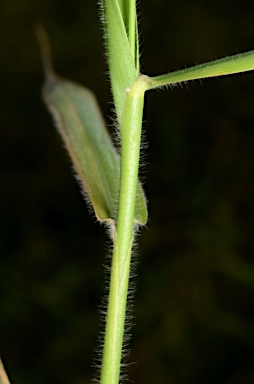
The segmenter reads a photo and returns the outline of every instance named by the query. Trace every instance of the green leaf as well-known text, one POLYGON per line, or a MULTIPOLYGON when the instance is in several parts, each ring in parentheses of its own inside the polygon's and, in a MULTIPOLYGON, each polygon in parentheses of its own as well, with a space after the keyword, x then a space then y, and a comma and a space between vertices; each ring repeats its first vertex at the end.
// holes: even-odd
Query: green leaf
MULTIPOLYGON (((95 97, 91 91, 77 84, 51 75, 44 88, 43 93, 45 101, 52 113, 58 129, 71 158, 78 176, 93 206, 97 219, 101 221, 107 221, 116 220, 118 208, 119 194, 120 164, 120 157, 107 131, 95 97)), ((140 183, 137 189, 135 216, 135 222, 139 224, 145 224, 147 217, 146 201, 140 183)))
POLYGON ((121 0, 102 0, 102 10, 105 29, 106 45, 110 74, 112 90, 117 118, 119 123, 121 122, 121 118, 124 106, 126 91, 132 86, 139 76, 138 42, 137 30, 136 11, 135 2, 131 0, 131 12, 128 14, 128 8, 125 1, 121 0))
POLYGON ((149 89, 152 89, 173 84, 175 83, 184 82, 191 80, 220 76, 233 74, 243 72, 254 70, 254 51, 247 52, 231 56, 216 60, 206 63, 200 64, 196 66, 180 70, 166 74, 153 77, 148 78, 149 89))
MULTIPOLYGON (((49 109, 52 113, 59 132, 63 140, 71 158, 79 179, 93 207, 96 216, 99 221, 115 221, 118 213, 119 199, 120 169, 120 156, 113 144, 107 130, 96 99, 93 93, 86 88, 76 83, 61 78, 55 75, 52 65, 50 45, 47 34, 41 25, 36 25, 35 32, 37 37, 41 52, 43 67, 46 77, 46 83, 43 89, 43 93, 44 99, 49 109)), ((134 222, 143 226, 147 220, 147 212, 146 201, 144 193, 140 183, 138 182, 135 206, 135 215, 134 222)))
POLYGON ((138 32, 137 23, 136 4, 136 0, 118 0, 118 2, 124 23, 126 31, 129 41, 133 57, 135 58, 135 63, 136 68, 139 68, 139 53, 138 32))

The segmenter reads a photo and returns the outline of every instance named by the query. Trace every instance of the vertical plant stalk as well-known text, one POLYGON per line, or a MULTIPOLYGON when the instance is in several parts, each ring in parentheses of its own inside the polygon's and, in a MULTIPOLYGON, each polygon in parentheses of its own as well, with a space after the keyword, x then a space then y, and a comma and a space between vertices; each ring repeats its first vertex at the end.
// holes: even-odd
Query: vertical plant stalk
POLYGON ((137 188, 139 162, 144 99, 144 94, 148 84, 144 80, 145 76, 141 76, 134 85, 127 93, 122 117, 122 121, 120 129, 121 133, 121 162, 120 193, 119 208, 116 229, 113 240, 113 250, 110 287, 106 320, 106 324, 100 384, 118 384, 120 376, 121 360, 123 344, 126 307, 127 300, 131 258, 134 232, 134 220, 135 200, 137 188))
POLYGON ((121 361, 127 297, 132 247, 133 243, 133 239, 135 199, 137 186, 143 109, 145 91, 151 89, 181 81, 186 81, 206 77, 223 75, 253 69, 253 51, 242 55, 238 55, 228 58, 190 68, 173 73, 151 78, 147 76, 141 75, 131 88, 127 91, 121 121, 120 131, 121 141, 121 158, 120 191, 119 207, 116 227, 113 240, 113 254, 110 287, 103 353, 101 376, 100 384, 119 384, 121 361))

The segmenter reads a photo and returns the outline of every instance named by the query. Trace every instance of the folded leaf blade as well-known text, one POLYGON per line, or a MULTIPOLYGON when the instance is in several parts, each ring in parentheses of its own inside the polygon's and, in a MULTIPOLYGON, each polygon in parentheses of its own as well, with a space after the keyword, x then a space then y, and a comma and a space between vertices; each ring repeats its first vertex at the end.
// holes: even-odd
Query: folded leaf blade
POLYGON ((109 65, 110 75, 115 108, 118 121, 120 125, 125 100, 126 90, 132 86, 139 76, 139 58, 134 57, 139 53, 137 47, 133 51, 133 46, 138 45, 138 40, 135 1, 134 4, 134 10, 131 16, 128 14, 126 5, 124 1, 114 0, 101 0, 105 32, 106 40, 106 47, 109 65), (130 39, 134 41, 130 44, 128 33, 129 25, 134 25, 134 36, 130 39))
MULTIPOLYGON (((53 115, 58 129, 71 158, 78 176, 93 206, 96 216, 99 221, 109 221, 116 220, 118 208, 120 172, 120 157, 107 131, 95 97, 91 91, 75 83, 56 77, 51 76, 46 83, 43 92, 45 101, 53 115)), ((139 224, 145 224, 147 217, 146 201, 140 183, 137 190, 135 217, 135 222, 139 224)))

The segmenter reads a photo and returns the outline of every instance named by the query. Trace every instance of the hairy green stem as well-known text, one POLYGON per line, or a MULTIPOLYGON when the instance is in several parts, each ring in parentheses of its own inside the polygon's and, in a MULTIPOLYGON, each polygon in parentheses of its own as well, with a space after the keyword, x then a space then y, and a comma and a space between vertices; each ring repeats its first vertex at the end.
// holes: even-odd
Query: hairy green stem
POLYGON ((146 77, 141 76, 130 90, 127 91, 121 126, 121 161, 120 194, 119 207, 117 225, 113 240, 113 254, 111 274, 110 289, 106 322, 105 338, 103 352, 103 357, 101 375, 101 384, 119 384, 125 318, 131 257, 133 241, 134 215, 138 176, 142 122, 144 99, 144 94, 147 87, 146 77))
POLYGON ((106 324, 101 375, 101 384, 118 384, 120 375, 126 307, 133 238, 135 200, 137 188, 140 148, 144 95, 145 91, 154 88, 179 82, 246 71, 254 69, 254 51, 233 56, 207 63, 168 74, 150 78, 147 76, 141 75, 131 88, 127 90, 123 110, 121 117, 120 133, 121 139, 121 161, 120 184, 119 204, 117 221, 113 239, 113 252, 110 287, 106 324))
POLYGON ((101 373, 101 384, 118 384, 120 373, 122 348, 122 344, 124 333, 124 329, 126 306, 126 301, 128 289, 129 272, 131 255, 131 243, 128 254, 125 255, 125 263, 126 267, 121 275, 120 273, 119 244, 116 231, 114 234, 114 246, 112 259, 111 272, 110 289, 107 312, 104 344, 103 353, 103 357, 101 373))

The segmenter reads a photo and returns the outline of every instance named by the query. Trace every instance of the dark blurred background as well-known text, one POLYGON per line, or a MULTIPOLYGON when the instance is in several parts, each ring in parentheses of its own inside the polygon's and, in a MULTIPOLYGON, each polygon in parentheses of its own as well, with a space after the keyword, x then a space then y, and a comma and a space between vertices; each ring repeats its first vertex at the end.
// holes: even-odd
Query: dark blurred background
MULTIPOLYGON (((145 142, 150 144, 145 151, 142 172, 149 203, 150 222, 138 240, 139 248, 136 257, 137 290, 134 305, 134 323, 130 357, 129 378, 137 384, 254 383, 254 238, 253 234, 254 224, 254 73, 192 83, 186 86, 148 94, 145 113, 145 142)), ((100 327, 98 311, 104 291, 105 255, 109 253, 105 231, 88 212, 72 172, 69 160, 39 94, 43 80, 38 48, 33 31, 33 24, 38 20, 44 23, 52 43, 55 68, 59 74, 84 84, 96 93, 107 122, 111 125, 111 100, 96 1, 90 0, 2 0, 0 18, 0 153, 1 159, 0 214, 0 350, 13 384, 37 383, 72 384, 90 383, 94 373, 91 367, 100 327)), ((224 0, 210 2, 192 1, 141 0, 139 5, 143 60, 143 72, 154 75, 254 48, 254 3, 224 0)))

